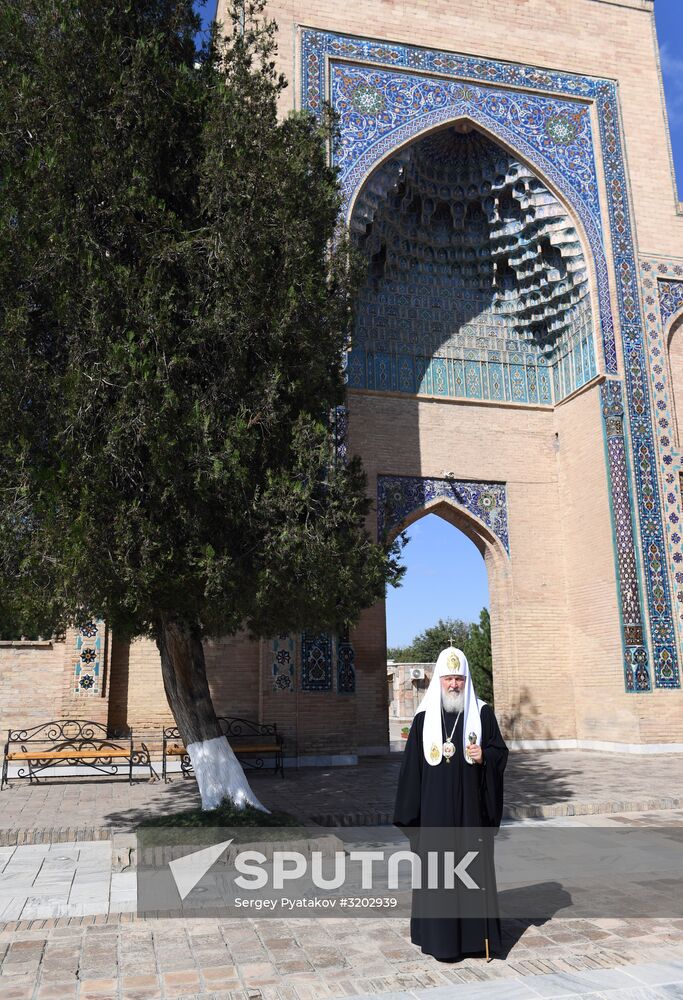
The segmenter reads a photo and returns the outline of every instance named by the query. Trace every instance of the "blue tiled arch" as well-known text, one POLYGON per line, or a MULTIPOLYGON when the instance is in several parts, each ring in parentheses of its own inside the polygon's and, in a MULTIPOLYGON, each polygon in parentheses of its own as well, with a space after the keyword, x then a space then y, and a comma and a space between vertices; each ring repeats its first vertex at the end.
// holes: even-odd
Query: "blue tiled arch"
POLYGON ((385 532, 389 535, 405 522, 408 517, 419 511, 423 511, 435 501, 444 500, 461 510, 489 531, 500 543, 506 554, 510 556, 507 504, 507 491, 504 483, 440 478, 379 475, 377 482, 377 524, 379 538, 383 536, 385 532))
MULTIPOLYGON (((363 177, 353 174, 363 155, 384 155, 376 145, 381 137, 387 152, 410 139, 414 118, 423 117, 422 128, 436 125, 451 87, 448 118, 475 114, 470 104, 484 103, 497 125, 493 132, 504 139, 508 128, 513 150, 530 148, 552 165, 552 170, 539 168, 561 193, 573 188, 572 206, 584 222, 597 272, 606 373, 625 388, 624 450, 614 448, 609 470, 611 487, 621 491, 615 505, 615 492, 611 495, 612 513, 621 530, 615 536, 618 589, 622 609, 629 595, 639 591, 641 574, 650 627, 646 634, 644 618, 625 627, 622 616, 626 690, 639 690, 628 679, 635 658, 644 670, 651 655, 655 687, 681 687, 668 573, 662 571, 667 557, 660 493, 661 472, 653 434, 653 418, 643 338, 643 322, 615 81, 431 49, 306 29, 301 32, 303 106, 320 115, 328 97, 340 112, 342 141, 334 150, 348 206, 363 177), (378 96, 366 93, 352 107, 355 91, 349 90, 347 106, 337 106, 332 77, 338 65, 351 82, 381 83, 378 96), (608 276, 604 252, 603 227, 594 150, 599 145, 602 156, 601 180, 606 191, 613 267, 608 276), (609 280, 616 287, 625 370, 619 372, 608 292, 609 280), (622 516, 626 502, 636 516, 629 526, 622 516), (599 134, 593 134, 592 115, 598 120, 599 134), (425 110, 426 98, 439 105, 425 110), (639 533, 639 546, 635 545, 634 531, 639 533), (403 100, 408 93, 414 103, 403 100)), ((603 392, 604 439, 615 441, 615 395, 603 392)))

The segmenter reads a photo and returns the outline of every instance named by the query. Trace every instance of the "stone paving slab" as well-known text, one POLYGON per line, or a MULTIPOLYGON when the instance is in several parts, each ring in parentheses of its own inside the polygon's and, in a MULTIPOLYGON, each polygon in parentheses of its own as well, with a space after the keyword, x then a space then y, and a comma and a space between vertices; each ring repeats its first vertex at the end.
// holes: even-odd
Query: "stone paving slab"
MULTIPOLYGON (((616 970, 594 970, 572 974, 554 974, 530 976, 499 983, 464 984, 422 990, 397 992, 381 994, 382 1000, 537 1000, 541 998, 548 1000, 578 1000, 585 997, 594 1000, 664 1000, 681 995, 683 988, 683 961, 669 961, 659 965, 628 965, 616 970), (661 985, 655 987, 649 985, 646 977, 656 973, 655 982, 661 985)), ((351 995, 341 1000, 377 1000, 378 994, 365 994, 364 996, 351 995)))
MULTIPOLYGON (((0 927, 0 1000, 249 1000, 316 1000, 320 998, 383 997, 387 1000, 524 1000, 537 997, 602 1000, 683 1000, 683 919, 632 918, 504 920, 504 953, 489 963, 475 956, 456 963, 442 963, 424 955, 410 943, 407 919, 278 918, 145 920, 130 912, 105 914, 11 921, 0 927)), ((98 859, 105 845, 36 845, 0 850, 0 888, 5 873, 31 892, 45 870, 51 875, 62 857, 75 885, 80 861, 86 874, 99 878, 102 866, 98 859)), ((654 815, 567 818, 540 821, 540 825, 662 825, 664 821, 680 829, 683 812, 654 815)), ((129 881, 118 889, 123 898, 132 888, 131 873, 113 873, 112 889, 119 874, 129 881)))
POLYGON ((476 956, 454 964, 437 962, 409 944, 408 921, 389 918, 382 920, 139 920, 118 915, 113 921, 85 920, 56 928, 47 920, 21 930, 0 932, 0 1000, 242 1000, 317 1000, 321 998, 382 997, 386 1000, 522 1000, 528 997, 633 1000, 680 997, 683 986, 683 921, 550 920, 538 925, 509 921, 505 925, 505 956, 488 963, 476 956), (571 942, 553 940, 570 934, 571 942))
POLYGON ((83 916, 135 910, 136 873, 112 872, 112 851, 110 841, 16 846, 0 849, 0 922, 83 916))
MULTIPOLYGON (((520 751, 511 753, 506 774, 506 815, 515 818, 618 813, 683 807, 683 754, 638 756, 584 751, 520 751)), ((16 782, 0 794, 0 844, 96 840, 109 838, 113 831, 130 831, 147 816, 194 808, 199 802, 195 780, 176 777, 170 784, 138 782, 131 786, 124 782, 54 778, 32 787, 27 781, 16 782)), ((362 759, 357 766, 333 768, 307 768, 287 770, 284 780, 269 773, 248 773, 256 794, 270 809, 291 811, 305 822, 329 825, 364 825, 390 822, 401 757, 401 753, 362 759)))

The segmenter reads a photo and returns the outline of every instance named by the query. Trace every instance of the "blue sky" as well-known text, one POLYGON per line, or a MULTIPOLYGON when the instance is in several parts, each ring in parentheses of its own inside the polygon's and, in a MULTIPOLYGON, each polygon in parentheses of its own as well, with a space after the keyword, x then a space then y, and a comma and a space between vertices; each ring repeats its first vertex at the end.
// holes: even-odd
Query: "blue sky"
MULTIPOLYGON (((193 4, 193 9, 200 14, 203 29, 207 28, 214 19, 217 11, 217 6, 218 0, 196 0, 193 4)), ((197 37, 196 44, 201 40, 197 37)))
MULTIPOLYGON (((483 559, 474 545, 460 532, 433 514, 416 522, 408 532, 411 541, 404 551, 404 561, 408 568, 402 588, 390 589, 387 596, 387 638, 389 646, 408 645, 415 635, 432 625, 440 618, 451 617, 477 621, 480 608, 488 605, 488 584, 483 559)), ((683 0, 654 0, 674 159, 678 181, 679 198, 683 201, 683 0)))
POLYGON ((410 542, 403 551, 407 571, 401 588, 388 588, 386 607, 387 621, 387 643, 389 647, 408 645, 416 635, 442 618, 458 618, 468 621, 477 621, 481 608, 488 605, 488 580, 483 558, 472 542, 457 529, 432 513, 419 520, 407 532, 410 542))
POLYGON ((683 5, 682 0, 655 0, 655 13, 662 65, 662 69, 672 142, 674 161, 678 183, 679 199, 683 200, 683 5))

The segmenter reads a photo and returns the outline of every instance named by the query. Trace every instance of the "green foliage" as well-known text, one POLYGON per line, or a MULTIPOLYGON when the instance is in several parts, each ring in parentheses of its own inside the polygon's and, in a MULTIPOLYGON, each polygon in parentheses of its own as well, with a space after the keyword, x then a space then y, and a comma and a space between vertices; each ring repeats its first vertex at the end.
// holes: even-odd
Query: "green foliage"
POLYGON ((349 328, 357 269, 341 236, 330 250, 341 204, 336 174, 325 157, 333 126, 302 113, 278 120, 277 101, 285 83, 273 70, 274 26, 264 19, 262 0, 235 6, 226 38, 216 32, 200 54, 193 43, 198 24, 190 0, 7 0, 0 12, 0 184, 0 626, 28 631, 45 618, 60 628, 87 613, 105 617, 120 635, 152 634, 160 618, 185 620, 206 634, 229 634, 245 626, 260 634, 351 623, 401 577, 397 550, 375 545, 363 527, 369 508, 364 474, 357 459, 345 466, 333 461, 329 410, 344 399, 340 359, 349 328))
POLYGON ((392 659, 399 663, 434 663, 442 650, 451 644, 463 651, 467 657, 478 696, 492 705, 493 697, 490 615, 487 608, 483 608, 480 613, 479 623, 466 623, 459 619, 440 619, 436 624, 418 635, 409 646, 392 648, 387 651, 388 658, 392 659))
POLYGON ((479 623, 471 623, 468 639, 464 648, 473 676, 478 695, 490 704, 493 704, 493 691, 492 666, 490 616, 488 609, 482 608, 479 623))
POLYGON ((444 648, 451 644, 463 650, 469 635, 470 625, 459 619, 448 618, 444 620, 440 619, 435 625, 416 636, 411 645, 399 650, 388 650, 388 656, 399 662, 433 663, 444 648))

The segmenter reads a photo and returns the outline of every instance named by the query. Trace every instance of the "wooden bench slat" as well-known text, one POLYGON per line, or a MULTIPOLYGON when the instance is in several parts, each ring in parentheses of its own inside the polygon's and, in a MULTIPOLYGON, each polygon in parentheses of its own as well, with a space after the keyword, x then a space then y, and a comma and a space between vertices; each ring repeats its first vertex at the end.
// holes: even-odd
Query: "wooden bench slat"
POLYGON ((243 753, 270 752, 274 752, 280 749, 279 745, 275 744, 265 744, 261 745, 257 744, 250 744, 242 746, 238 743, 231 744, 233 750, 236 754, 243 753))
POLYGON ((11 752, 7 754, 7 760, 18 760, 29 759, 33 760, 42 759, 76 759, 109 758, 113 757, 120 758, 127 758, 130 754, 130 750, 120 749, 107 749, 102 750, 44 751, 37 750, 33 751, 11 752))
MULTIPOLYGON (((230 745, 236 754, 242 753, 275 752, 280 750, 279 744, 249 744, 241 745, 238 743, 234 743, 230 745)), ((166 746, 166 755, 181 756, 187 753, 186 748, 178 745, 166 746)))

